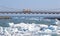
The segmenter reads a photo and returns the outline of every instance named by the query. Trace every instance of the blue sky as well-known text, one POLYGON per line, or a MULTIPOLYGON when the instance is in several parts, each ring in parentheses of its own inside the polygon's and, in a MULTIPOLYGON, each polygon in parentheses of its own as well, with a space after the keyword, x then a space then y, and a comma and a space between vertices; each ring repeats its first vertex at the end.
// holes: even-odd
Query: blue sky
MULTIPOLYGON (((0 0, 0 7, 3 6, 10 8, 19 9, 25 9, 29 8, 33 10, 36 9, 40 9, 38 10, 44 9, 42 10, 49 9, 56 9, 60 8, 60 0, 0 0)), ((1 9, 2 9, 2 8, 1 7, 1 9)))

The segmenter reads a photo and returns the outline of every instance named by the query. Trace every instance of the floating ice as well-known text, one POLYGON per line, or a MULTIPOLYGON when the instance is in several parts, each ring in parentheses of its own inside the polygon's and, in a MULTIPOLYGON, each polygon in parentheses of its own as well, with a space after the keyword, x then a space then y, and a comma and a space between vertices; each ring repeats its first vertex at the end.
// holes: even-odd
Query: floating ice
POLYGON ((29 31, 34 31, 35 29, 34 25, 29 25, 29 29, 28 27, 29 31))
MULTIPOLYGON (((11 35, 15 36, 19 36, 30 35, 30 36, 33 35, 33 31, 35 35, 37 33, 38 34, 39 33, 50 33, 50 35, 44 35, 42 34, 42 36, 51 36, 52 30, 50 29, 57 30, 57 26, 50 25, 50 26, 42 24, 38 24, 32 23, 33 24, 26 23, 28 24, 22 23, 17 24, 11 23, 9 23, 10 27, 5 27, 4 30, 4 35, 10 35, 11 36, 11 35), (41 29, 42 29, 42 30, 41 31, 41 29), (45 31, 42 31, 43 30, 45 31)), ((3 32, 2 29, 3 27, 0 28, 1 30, 0 31, 3 32)), ((56 32, 56 31, 55 30, 55 32, 56 32)))
POLYGON ((58 19, 54 19, 56 20, 55 24, 57 25, 60 24, 60 21, 58 19))
POLYGON ((53 32, 49 29, 47 29, 43 32, 50 33, 51 33, 53 32))
POLYGON ((47 29, 48 25, 40 24, 40 27, 46 27, 47 29))
POLYGON ((45 36, 52 36, 50 35, 42 35, 45 36))
POLYGON ((14 23, 9 23, 10 27, 14 26, 14 23))

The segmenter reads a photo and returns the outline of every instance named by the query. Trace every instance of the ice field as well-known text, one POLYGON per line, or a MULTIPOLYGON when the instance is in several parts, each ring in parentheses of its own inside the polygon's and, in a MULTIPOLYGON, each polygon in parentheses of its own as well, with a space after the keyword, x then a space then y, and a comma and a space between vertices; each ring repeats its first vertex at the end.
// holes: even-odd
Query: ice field
POLYGON ((21 23, 19 24, 9 23, 10 27, 0 27, 0 36, 54 36, 52 35, 56 34, 55 36, 57 35, 57 30, 57 26, 50 25, 38 24, 33 24, 35 23, 29 24, 21 23))
POLYGON ((10 20, 12 19, 0 19, 0 36, 60 36, 60 29, 59 25, 60 21, 59 21, 56 19, 41 19, 39 20, 35 18, 34 20, 33 18, 27 19, 22 19, 24 18, 16 19, 17 18, 10 20))

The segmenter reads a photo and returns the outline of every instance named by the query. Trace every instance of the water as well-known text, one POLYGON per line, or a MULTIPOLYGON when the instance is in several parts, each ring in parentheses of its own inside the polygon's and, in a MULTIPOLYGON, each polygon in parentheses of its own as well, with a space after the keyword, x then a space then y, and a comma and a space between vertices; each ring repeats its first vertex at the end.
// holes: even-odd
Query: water
MULTIPOLYGON (((19 18, 21 17, 17 18, 19 17, 12 17, 12 19, 0 19, 0 26, 3 27, 10 27, 9 23, 20 24, 18 23, 23 23, 28 24, 26 23, 33 24, 31 23, 38 24, 42 24, 51 25, 55 25, 56 20, 54 19, 43 19, 32 17, 33 18, 26 17, 28 18, 23 17, 19 18)), ((56 36, 58 35, 52 34, 50 35, 52 36, 56 36)), ((42 36, 42 35, 41 34, 41 36, 42 36)))
POLYGON ((50 24, 55 25, 55 21, 57 20, 53 19, 41 19, 37 17, 30 17, 32 18, 26 17, 28 18, 22 17, 12 17, 12 19, 0 19, 0 26, 9 26, 8 23, 12 22, 16 24, 19 23, 23 22, 24 23, 28 23, 33 24, 31 23, 40 24, 45 24, 49 25, 50 24))

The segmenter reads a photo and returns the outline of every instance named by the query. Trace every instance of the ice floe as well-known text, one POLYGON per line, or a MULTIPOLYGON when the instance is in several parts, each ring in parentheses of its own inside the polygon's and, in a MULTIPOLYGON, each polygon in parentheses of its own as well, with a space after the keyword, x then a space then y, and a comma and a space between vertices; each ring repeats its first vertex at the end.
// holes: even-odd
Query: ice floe
MULTIPOLYGON (((35 23, 29 24, 28 22, 26 25, 25 23, 18 23, 19 24, 9 23, 10 27, 5 27, 3 28, 3 27, 0 27, 0 32, 3 32, 5 36, 6 35, 7 36, 7 35, 10 35, 10 36, 13 35, 13 36, 24 36, 24 35, 30 35, 30 36, 33 35, 33 32, 35 34, 37 33, 38 36, 38 33, 46 33, 45 35, 42 35, 42 36, 51 36, 51 33, 53 32, 53 30, 55 30, 55 33, 57 29, 57 26, 56 25, 35 24, 35 23), (50 33, 48 35, 46 35, 47 33, 50 33), (3 30, 3 29, 5 29, 3 30), (49 35, 50 34, 50 35, 49 35)), ((40 35, 39 36, 40 36, 40 35)))

